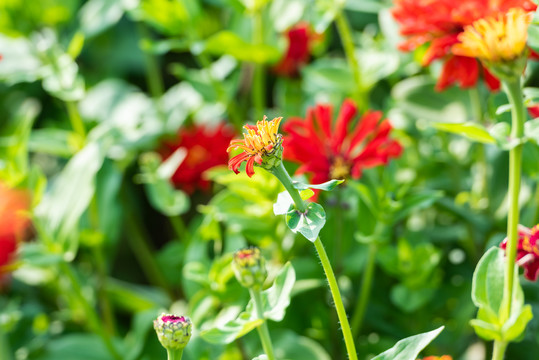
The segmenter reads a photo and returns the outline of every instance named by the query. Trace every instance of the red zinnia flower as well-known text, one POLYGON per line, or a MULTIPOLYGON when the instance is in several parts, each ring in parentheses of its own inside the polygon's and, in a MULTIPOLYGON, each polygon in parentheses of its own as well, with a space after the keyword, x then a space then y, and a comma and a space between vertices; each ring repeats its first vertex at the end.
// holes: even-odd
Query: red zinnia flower
MULTIPOLYGON (((538 241, 539 237, 539 225, 534 226, 532 229, 519 225, 518 230, 518 234, 517 255, 516 260, 518 265, 524 268, 524 274, 527 279, 531 281, 536 281, 539 273, 539 245, 538 241)), ((507 238, 501 242, 500 247, 505 250, 507 245, 507 238)))
POLYGON ((400 155, 402 148, 398 142, 388 137, 392 127, 387 119, 380 121, 382 117, 381 112, 368 112, 349 130, 357 111, 355 103, 351 100, 346 100, 342 106, 336 122, 332 125, 332 107, 328 105, 321 105, 308 109, 306 119, 292 118, 285 123, 283 130, 288 133, 283 142, 285 159, 301 163, 296 174, 308 173, 312 174, 312 183, 320 183, 333 179, 342 179, 350 177, 356 179, 360 177, 364 168, 369 168, 388 163, 389 159, 400 155))
POLYGON ((401 26, 401 34, 409 39, 400 46, 401 50, 410 51, 425 43, 429 43, 421 63, 425 66, 438 59, 443 59, 444 63, 441 76, 436 86, 437 90, 442 90, 451 85, 458 84, 463 88, 471 87, 476 84, 481 68, 486 82, 491 91, 499 89, 499 81, 495 78, 473 58, 455 55, 451 49, 453 45, 459 43, 458 36, 463 31, 465 26, 470 25, 476 20, 506 12, 512 8, 521 8, 527 11, 532 11, 536 9, 536 5, 530 0, 464 0, 460 1, 450 0, 396 0, 396 5, 392 12, 394 17, 401 26))
POLYGON ((27 192, 20 190, 10 188, 0 182, 0 277, 2 274, 2 268, 10 263, 17 248, 17 243, 23 239, 30 224, 30 220, 24 212, 28 210, 30 205, 30 198, 27 192))
POLYGON ((300 22, 289 29, 286 33, 289 45, 285 55, 278 64, 274 67, 274 71, 278 74, 289 77, 298 76, 299 68, 309 61, 312 41, 319 38, 319 34, 315 33, 307 22, 300 22))
POLYGON ((228 160, 226 150, 231 139, 234 137, 235 133, 231 127, 221 122, 218 126, 200 125, 195 125, 185 128, 180 129, 176 140, 164 142, 164 148, 161 153, 165 160, 175 151, 179 148, 184 148, 187 152, 186 156, 171 178, 171 182, 177 187, 189 194, 193 193, 197 189, 208 190, 211 182, 203 177, 204 172, 216 166, 226 164, 228 160))
POLYGON ((422 359, 424 360, 452 360, 452 357, 448 355, 444 355, 440 357, 436 356, 429 356, 422 359))

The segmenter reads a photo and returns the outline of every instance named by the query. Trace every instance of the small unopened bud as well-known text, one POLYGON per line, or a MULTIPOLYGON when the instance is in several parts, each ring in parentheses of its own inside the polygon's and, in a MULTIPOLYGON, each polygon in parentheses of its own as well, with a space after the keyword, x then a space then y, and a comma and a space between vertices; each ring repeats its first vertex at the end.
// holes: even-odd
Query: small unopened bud
POLYGON ((242 286, 255 290, 260 290, 267 276, 267 271, 265 267, 265 260, 262 256, 259 249, 255 247, 238 250, 234 255, 232 266, 236 277, 242 286))
POLYGON ((187 317, 162 313, 154 322, 154 327, 161 345, 168 350, 179 350, 184 348, 187 344, 191 336, 192 325, 191 320, 187 317))

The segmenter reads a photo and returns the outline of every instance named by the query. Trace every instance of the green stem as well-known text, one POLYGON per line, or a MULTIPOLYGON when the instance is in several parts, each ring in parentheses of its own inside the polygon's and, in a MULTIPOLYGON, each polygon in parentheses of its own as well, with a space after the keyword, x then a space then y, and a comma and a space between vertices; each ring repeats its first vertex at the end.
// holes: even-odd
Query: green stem
POLYGON ((374 273, 376 260, 377 246, 374 242, 369 245, 367 263, 366 263, 362 278, 362 282, 358 302, 356 306, 352 320, 352 330, 353 334, 357 337, 359 335, 363 321, 370 294, 371 293, 372 281, 374 273))
POLYGON ((318 236, 314 243, 315 247, 317 251, 327 278, 337 312, 343 334, 348 355, 348 358, 352 360, 357 360, 357 355, 350 326, 342 300, 339 288, 332 268, 326 252, 322 243, 318 236))
POLYGON ((167 349, 167 360, 180 360, 182 359, 183 351, 184 349, 171 350, 167 349))
POLYGON ((285 168, 282 162, 279 166, 275 167, 271 170, 272 174, 278 178, 278 179, 283 185, 292 198, 298 210, 303 213, 306 211, 306 206, 297 189, 293 185, 293 181, 285 168))
MULTIPOLYGON (((253 80, 252 99, 255 109, 255 119, 261 119, 264 114, 265 106, 265 87, 266 83, 264 66, 261 64, 256 64, 254 68, 253 80)), ((256 45, 261 45, 264 41, 262 14, 261 9, 259 9, 253 13, 253 43, 256 45)))
POLYGON ((125 217, 128 241, 135 256, 139 262, 146 276, 151 283, 165 289, 172 297, 172 292, 164 276, 156 262, 153 254, 154 252, 150 245, 147 241, 147 237, 143 235, 145 232, 142 227, 140 221, 136 219, 132 212, 128 212, 125 217))
MULTIPOLYGON (((314 244, 320 259, 328 282, 342 330, 349 359, 353 360, 357 360, 357 355, 349 323, 338 286, 336 278, 325 249, 319 237, 318 236, 314 243, 314 244)), ((305 214, 306 210, 305 202, 301 198, 299 191, 294 187, 291 179, 283 164, 282 163, 270 171, 279 179, 292 198, 298 211, 305 214)))
POLYGON ((67 101, 65 102, 67 109, 68 113, 70 122, 72 127, 74 131, 78 134, 84 139, 86 138, 86 131, 82 119, 78 110, 76 102, 72 101, 67 101))
POLYGON ((11 354, 9 342, 8 343, 6 334, 3 330, 1 331, 0 332, 0 359, 6 360, 10 360, 13 358, 11 354))
POLYGON ((122 358, 112 343, 111 338, 102 325, 96 311, 82 294, 82 290, 80 284, 71 267, 68 263, 62 262, 60 265, 60 269, 65 276, 70 280, 72 293, 76 295, 83 309, 89 323, 88 327, 92 330, 97 333, 113 357, 118 360, 121 360, 122 358))
POLYGON ((508 344, 505 342, 499 341, 495 341, 494 344, 493 351, 492 360, 503 360, 504 358, 505 351, 508 344))
MULTIPOLYGON (((523 145, 519 144, 509 151, 509 178, 508 193, 509 209, 507 227, 507 239, 505 277, 502 306, 500 317, 501 323, 504 324, 510 316, 513 296, 515 264, 518 236, 519 210, 518 201, 520 189, 522 161, 522 151, 523 145)), ((511 139, 521 139, 524 134, 524 124, 526 117, 523 101, 522 91, 519 77, 511 81, 503 81, 504 90, 507 94, 512 107, 511 111, 512 115, 512 120, 511 139)))
POLYGON ((185 243, 185 246, 188 246, 189 242, 190 242, 191 236, 182 218, 178 215, 179 216, 169 216, 169 220, 171 223, 177 236, 178 240, 182 240, 182 238, 185 243))
POLYGON ((254 304, 258 319, 263 320, 263 323, 257 327, 257 330, 264 350, 269 360, 274 360, 276 359, 273 351, 273 347, 266 321, 264 315, 262 298, 260 290, 256 290, 250 289, 249 291, 254 304))
MULTIPOLYGON (((147 69, 146 74, 146 78, 148 87, 150 93, 153 98, 158 98, 162 96, 164 92, 164 86, 163 81, 157 60, 155 56, 147 51, 143 49, 143 51, 147 69)), ((137 26, 142 39, 150 39, 150 33, 144 24, 138 21, 137 26)))
POLYGON ((344 14, 344 10, 340 10, 335 19, 338 32, 340 36, 346 57, 352 72, 353 78, 356 84, 356 90, 354 97, 357 102, 359 108, 361 109, 365 107, 366 103, 365 95, 363 89, 359 64, 356 57, 354 44, 351 29, 348 21, 344 14))

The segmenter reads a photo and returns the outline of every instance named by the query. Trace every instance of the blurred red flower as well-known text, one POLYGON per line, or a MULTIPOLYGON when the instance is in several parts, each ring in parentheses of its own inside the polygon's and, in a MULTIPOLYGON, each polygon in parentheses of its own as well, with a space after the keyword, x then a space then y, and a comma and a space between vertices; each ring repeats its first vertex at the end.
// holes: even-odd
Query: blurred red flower
POLYGON ((424 44, 429 43, 422 59, 422 65, 427 66, 435 60, 442 59, 444 63, 441 74, 436 86, 436 90, 442 90, 452 85, 457 84, 464 89, 475 85, 482 70, 486 85, 492 90, 499 90, 500 82, 493 76, 474 58, 454 55, 451 50, 452 46, 459 42, 458 35, 463 31, 465 26, 470 25, 476 20, 508 11, 511 8, 520 7, 527 11, 532 11, 536 9, 536 5, 530 0, 464 0, 460 1, 450 0, 396 0, 396 4, 392 11, 393 16, 401 26, 401 34, 408 39, 400 45, 401 50, 411 51, 424 44))
POLYGON ((429 356, 422 359, 424 360, 452 360, 452 357, 448 355, 444 355, 439 357, 437 356, 429 356))
POLYGON ((209 190, 210 185, 210 181, 204 178, 204 172, 216 166, 227 164, 228 160, 227 147, 235 135, 234 129, 225 123, 221 123, 216 126, 204 125, 195 125, 185 128, 181 128, 178 132, 177 138, 164 143, 161 154, 165 160, 180 147, 185 149, 187 153, 185 158, 172 176, 171 181, 176 187, 181 189, 191 195, 197 188, 205 191, 209 190))
POLYGON ((18 242, 23 239, 30 225, 30 220, 25 212, 29 209, 30 203, 30 196, 26 191, 14 189, 9 187, 4 184, 0 183, 0 277, 3 273, 2 268, 9 264, 12 260, 17 247, 18 242))
MULTIPOLYGON (((518 231, 517 257, 516 260, 518 265, 524 268, 524 276, 531 281, 536 281, 539 273, 539 245, 538 241, 539 237, 539 224, 530 229, 519 224, 518 231)), ((505 250, 507 245, 507 238, 501 242, 500 247, 505 250)))
POLYGON ((293 77, 298 75, 300 67, 307 63, 310 57, 312 42, 320 38, 320 34, 317 34, 312 28, 309 23, 301 22, 292 27, 285 33, 288 40, 288 47, 284 57, 280 61, 274 68, 274 71, 278 74, 284 76, 293 77))
POLYGON ((533 119, 538 118, 539 116, 539 105, 533 105, 528 107, 527 108, 528 112, 533 119))
POLYGON ((284 158, 301 164, 296 174, 308 173, 312 174, 312 183, 321 183, 332 179, 359 178, 362 174, 362 169, 387 164, 390 158, 398 157, 401 153, 402 149, 399 143, 388 136, 392 128, 387 118, 381 121, 382 113, 378 111, 374 112, 368 112, 354 124, 351 124, 357 112, 357 108, 354 102, 348 99, 344 101, 336 121, 332 124, 332 106, 319 104, 312 108, 308 109, 306 119, 290 118, 282 128, 287 134, 284 138, 284 158))

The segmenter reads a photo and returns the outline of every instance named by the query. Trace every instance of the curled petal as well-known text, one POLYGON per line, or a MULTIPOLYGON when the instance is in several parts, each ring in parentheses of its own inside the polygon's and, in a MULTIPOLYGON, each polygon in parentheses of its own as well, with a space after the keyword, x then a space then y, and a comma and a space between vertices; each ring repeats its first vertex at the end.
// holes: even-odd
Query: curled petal
POLYGON ((233 171, 237 174, 239 173, 239 168, 242 162, 250 158, 249 154, 245 152, 243 152, 238 155, 237 155, 230 159, 228 164, 228 168, 233 171))

